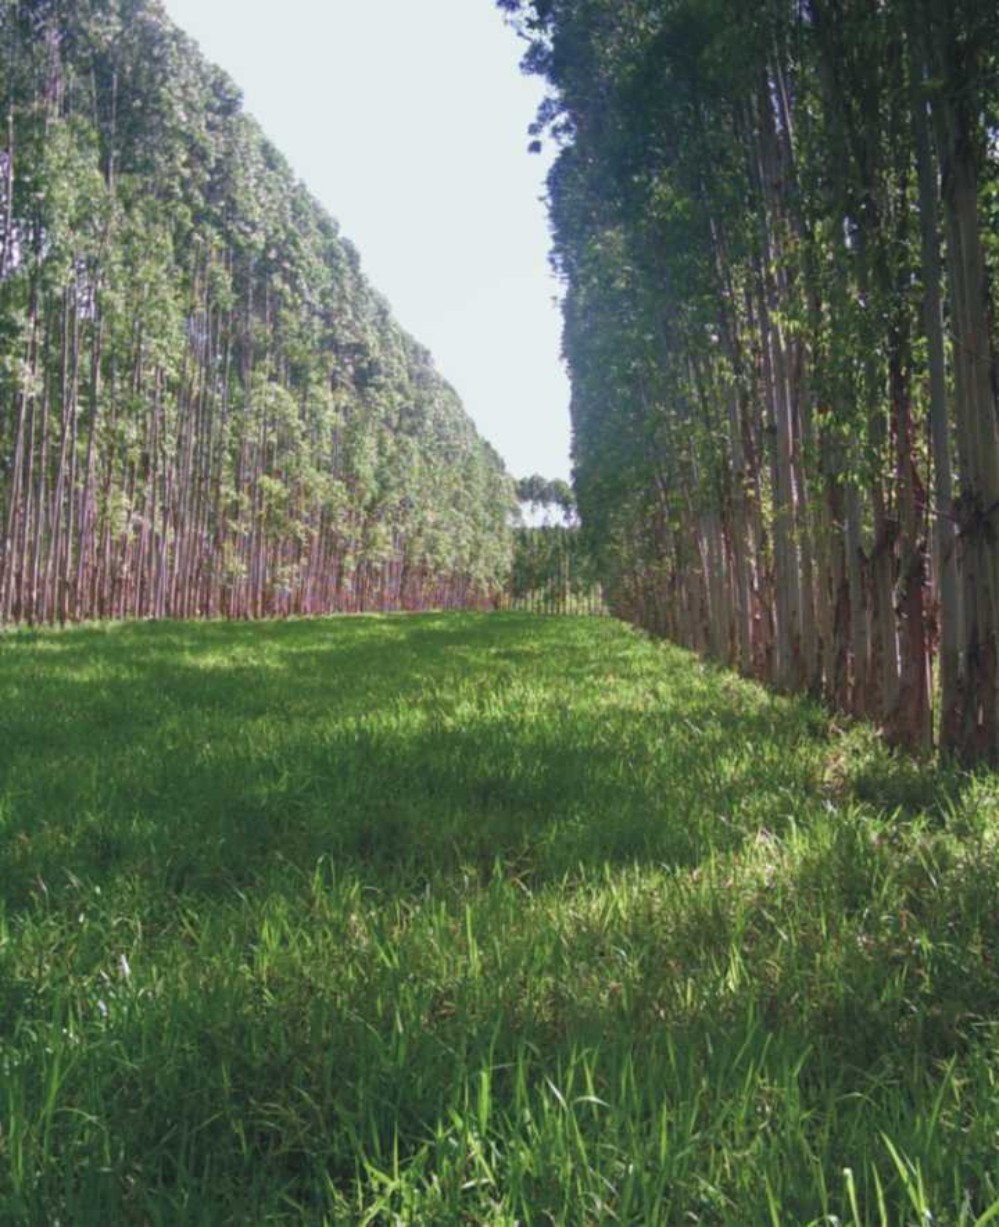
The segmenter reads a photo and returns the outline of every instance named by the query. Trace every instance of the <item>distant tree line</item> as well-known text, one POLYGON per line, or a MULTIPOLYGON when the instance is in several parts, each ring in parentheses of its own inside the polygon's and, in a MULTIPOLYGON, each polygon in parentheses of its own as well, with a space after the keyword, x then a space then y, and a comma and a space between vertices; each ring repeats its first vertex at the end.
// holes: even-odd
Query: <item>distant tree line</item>
POLYGON ((574 518, 576 511, 575 495, 570 484, 562 479, 550 480, 535 474, 518 480, 515 487, 517 500, 523 505, 529 505, 532 510, 544 509, 546 511, 557 509, 566 524, 574 518))
POLYGON ((576 519, 575 497, 571 486, 562 479, 548 480, 537 474, 516 481, 516 492, 519 502, 533 512, 544 511, 546 523, 515 527, 512 565, 504 606, 515 610, 551 614, 603 614, 606 610, 592 554, 587 541, 576 519), (548 517, 552 510, 557 511, 561 523, 551 523, 548 517))
POLYGON ((134 616, 245 616, 486 603, 505 580, 510 560, 513 487, 497 455, 480 438, 426 351, 402 331, 361 274, 358 255, 241 108, 240 93, 166 17, 158 0, 0 0, 0 623, 134 616))
POLYGON ((549 183, 556 261, 566 283, 564 349, 572 373, 575 482, 582 522, 596 544, 600 571, 615 611, 787 691, 811 692, 841 710, 878 720, 892 742, 921 750, 937 744, 969 761, 999 759, 999 380, 995 288, 999 264, 999 20, 991 0, 498 0, 530 42, 525 64, 552 87, 532 135, 561 146, 549 183))
POLYGON ((521 526, 515 529, 513 556, 508 589, 503 605, 507 608, 529 612, 552 614, 604 614, 606 610, 598 575, 584 535, 578 525, 546 524, 537 526, 521 526))

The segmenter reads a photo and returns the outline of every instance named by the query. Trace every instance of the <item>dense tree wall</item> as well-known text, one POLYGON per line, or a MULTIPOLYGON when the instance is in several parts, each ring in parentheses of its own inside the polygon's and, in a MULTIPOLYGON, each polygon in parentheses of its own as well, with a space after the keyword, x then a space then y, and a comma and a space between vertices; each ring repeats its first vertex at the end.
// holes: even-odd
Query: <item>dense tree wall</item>
POLYGON ((564 347, 572 372, 575 481, 582 522, 600 547, 602 577, 616 611, 786 690, 814 692, 838 708, 878 720, 893 741, 924 749, 932 739, 969 760, 999 758, 999 382, 994 287, 999 255, 999 27, 991 0, 501 0, 529 42, 526 64, 552 85, 534 133, 562 146, 549 182, 556 260, 567 284, 564 347))
POLYGON ((242 110, 238 91, 165 16, 157 0, 0 0, 0 622, 132 616, 244 616, 473 603, 491 598, 509 566, 512 484, 496 454, 477 436, 456 395, 362 277, 357 254, 242 110))

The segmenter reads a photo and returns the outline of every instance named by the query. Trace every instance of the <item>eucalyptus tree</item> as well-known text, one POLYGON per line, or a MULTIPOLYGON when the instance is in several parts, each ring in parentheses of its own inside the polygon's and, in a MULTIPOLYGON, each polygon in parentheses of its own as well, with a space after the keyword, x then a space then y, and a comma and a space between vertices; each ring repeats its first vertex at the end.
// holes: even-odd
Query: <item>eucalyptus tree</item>
POLYGON ((718 0, 498 0, 529 41, 525 67, 546 77, 551 88, 533 133, 561 147, 549 183, 555 259, 566 282, 564 348, 572 372, 575 470, 579 509, 616 610, 786 689, 812 691, 836 706, 877 719, 891 740, 922 750, 930 745, 932 670, 939 658, 940 744, 968 759, 997 756, 997 483, 995 321, 991 291, 999 247, 990 235, 997 173, 997 26, 985 0, 769 0, 754 6, 718 0))
POLYGON ((242 109, 238 89, 167 19, 158 0, 0 0, 0 621, 47 621, 102 616, 256 616, 329 610, 488 602, 506 579, 513 484, 421 347, 403 332, 362 274, 358 255, 242 109))

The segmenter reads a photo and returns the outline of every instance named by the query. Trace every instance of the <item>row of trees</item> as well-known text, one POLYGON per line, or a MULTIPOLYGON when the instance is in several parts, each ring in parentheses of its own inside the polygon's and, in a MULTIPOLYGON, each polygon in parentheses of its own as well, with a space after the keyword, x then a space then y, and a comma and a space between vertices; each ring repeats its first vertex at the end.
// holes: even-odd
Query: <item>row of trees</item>
POLYGON ((994 0, 499 0, 530 42, 525 65, 552 85, 534 134, 562 145, 549 185, 557 264, 567 283, 564 344, 572 375, 576 487, 582 521, 598 544, 601 572, 616 611, 788 691, 810 691, 843 710, 878 720, 894 742, 919 749, 930 746, 934 688, 939 686, 938 744, 968 760, 999 759, 999 372, 993 288, 999 255, 999 33, 994 0))
POLYGON ((0 623, 133 616, 241 616, 473 603, 490 599, 508 571, 513 486, 496 454, 478 437, 452 389, 435 372, 429 354, 402 331, 362 276, 357 254, 246 115, 235 87, 168 21, 158 0, 0 0, 0 623))
POLYGON ((538 526, 518 526, 514 532, 514 546, 509 585, 501 607, 513 610, 543 614, 602 615, 606 609, 592 557, 580 527, 576 525, 546 523, 538 526))

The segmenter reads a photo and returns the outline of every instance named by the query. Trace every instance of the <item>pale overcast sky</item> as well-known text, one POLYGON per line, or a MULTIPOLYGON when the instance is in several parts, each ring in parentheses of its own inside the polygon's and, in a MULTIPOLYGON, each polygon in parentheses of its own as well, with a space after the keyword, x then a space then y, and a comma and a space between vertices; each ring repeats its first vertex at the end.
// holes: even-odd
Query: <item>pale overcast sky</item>
POLYGON ((539 102, 541 86, 517 70, 523 47, 490 0, 164 0, 169 13, 242 88, 246 107, 359 250, 367 277, 389 300, 398 321, 434 354, 439 371, 455 386, 482 434, 496 447, 515 476, 569 477, 568 384, 559 360, 560 315, 552 301, 559 290, 546 265, 549 239, 542 197, 548 158, 528 155, 526 130, 539 102))

